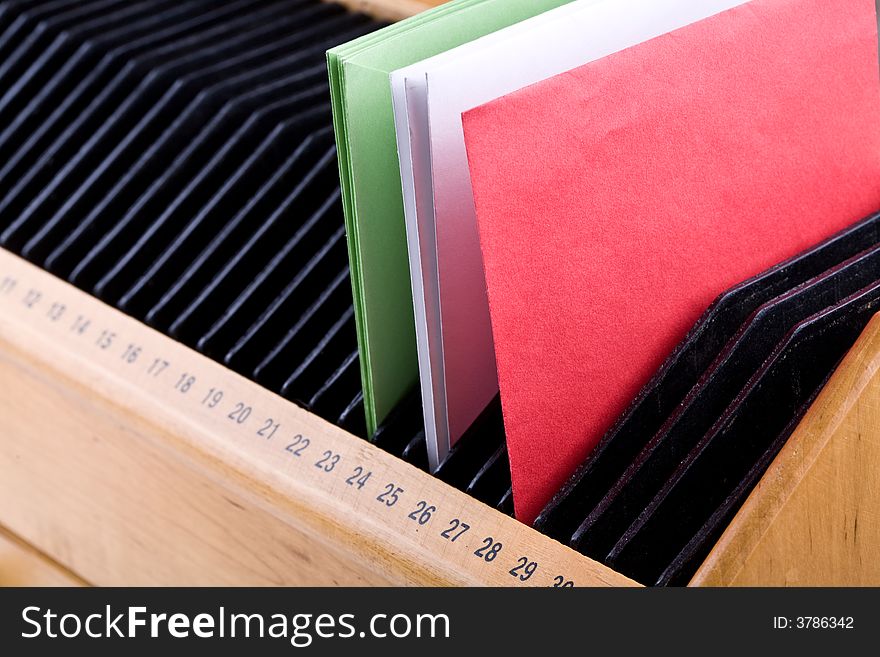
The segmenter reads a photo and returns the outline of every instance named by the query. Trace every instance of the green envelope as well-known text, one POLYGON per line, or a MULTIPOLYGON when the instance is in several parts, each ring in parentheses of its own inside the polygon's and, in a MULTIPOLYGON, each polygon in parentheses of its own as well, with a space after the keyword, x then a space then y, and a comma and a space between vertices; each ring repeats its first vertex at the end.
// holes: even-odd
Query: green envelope
POLYGON ((419 379, 404 214, 389 76, 392 72, 563 4, 571 0, 455 0, 327 51, 327 55, 354 300, 368 432, 372 434, 387 415, 419 379))

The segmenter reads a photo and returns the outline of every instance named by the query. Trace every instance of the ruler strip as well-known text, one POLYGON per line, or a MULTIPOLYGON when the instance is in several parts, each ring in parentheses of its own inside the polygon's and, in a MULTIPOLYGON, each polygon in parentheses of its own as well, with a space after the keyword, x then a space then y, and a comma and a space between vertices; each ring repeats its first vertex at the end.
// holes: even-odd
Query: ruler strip
POLYGON ((326 540, 377 561, 377 568, 432 572, 431 581, 454 584, 551 586, 560 588, 578 585, 634 585, 632 581, 506 516, 361 439, 346 432, 0 248, 0 337, 131 412, 148 418, 181 441, 178 447, 197 450, 281 493, 305 527, 326 540))

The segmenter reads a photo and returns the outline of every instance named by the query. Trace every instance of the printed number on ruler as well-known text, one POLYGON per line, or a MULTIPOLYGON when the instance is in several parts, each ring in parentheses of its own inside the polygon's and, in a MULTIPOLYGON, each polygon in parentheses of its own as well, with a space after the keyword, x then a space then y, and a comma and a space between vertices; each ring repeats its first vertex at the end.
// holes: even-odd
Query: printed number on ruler
POLYGON ((198 372, 175 368, 174 363, 161 354, 147 353, 144 345, 121 336, 114 327, 100 326, 89 317, 69 307, 67 301, 47 298, 41 289, 29 286, 12 275, 0 275, 0 298, 19 306, 19 310, 66 329, 72 339, 90 341, 95 350, 116 359, 123 368, 141 368, 146 379, 162 382, 183 398, 191 400, 193 409, 201 412, 220 414, 230 426, 248 436, 276 443, 290 459, 315 469, 319 476, 338 477, 344 486, 389 513, 402 513, 413 530, 432 540, 442 541, 460 550, 466 558, 479 560, 484 566, 503 568, 515 583, 525 583, 542 573, 552 588, 567 588, 576 586, 572 580, 562 575, 544 572, 538 562, 525 555, 511 553, 499 536, 483 535, 464 518, 457 517, 441 520, 439 508, 428 499, 407 499, 407 491, 393 481, 386 481, 360 464, 345 463, 342 455, 331 449, 324 449, 302 433, 288 433, 277 419, 281 414, 263 415, 245 401, 230 399, 218 382, 202 381, 198 372))

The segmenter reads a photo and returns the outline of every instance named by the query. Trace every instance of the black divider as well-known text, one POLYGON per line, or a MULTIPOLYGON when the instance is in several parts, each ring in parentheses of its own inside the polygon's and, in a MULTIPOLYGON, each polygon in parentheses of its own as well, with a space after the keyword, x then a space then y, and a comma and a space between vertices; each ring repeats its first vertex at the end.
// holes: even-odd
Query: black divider
POLYGON ((635 578, 650 583, 685 584, 721 533, 735 510, 777 453, 840 360, 874 314, 880 311, 880 283, 874 283, 794 325, 729 407, 682 460, 674 472, 610 552, 608 563, 635 578))
POLYGON ((343 414, 354 397, 360 392, 361 384, 358 350, 354 350, 345 355, 334 371, 307 403, 307 406, 319 415, 340 418, 339 423, 343 422, 343 414))
MULTIPOLYGON (((343 311, 351 307, 349 270, 345 266, 322 292, 319 298, 299 317, 297 321, 271 349, 251 372, 254 379, 274 389, 281 387, 286 379, 288 367, 284 364, 303 362, 310 346, 317 343, 334 317, 338 317, 343 311)), ((236 345, 226 354, 225 361, 238 369, 246 359, 253 363, 254 343, 242 335, 236 345)))
POLYGON ((480 469, 466 488, 466 492, 478 499, 493 506, 498 506, 502 501, 510 488, 510 466, 506 446, 502 444, 480 469))
MULTIPOLYGON (((33 94, 28 94, 41 79, 42 63, 58 64, 59 52, 69 48, 72 42, 66 39, 65 32, 81 28, 86 30, 103 21, 112 21, 118 16, 124 18, 131 15, 132 10, 124 0, 94 0, 90 2, 67 2, 54 6, 46 6, 44 11, 27 12, 39 19, 29 21, 29 25, 17 33, 18 38, 0 65, 0 88, 4 89, 0 102, 0 112, 6 111, 6 107, 15 107, 15 103, 33 94)), ((30 17, 26 13, 23 18, 30 17)))
POLYGON ((844 230, 818 245, 736 286, 718 297, 604 437, 585 461, 541 513, 535 523, 536 528, 560 540, 568 540, 586 516, 594 509, 668 419, 684 402, 686 397, 750 314, 772 298, 803 283, 864 250, 880 242, 880 215, 873 215, 844 230))
POLYGON ((22 42, 27 36, 31 35, 38 24, 76 5, 82 4, 82 0, 11 0, 4 3, 0 9, 0 72, 5 71, 6 65, 10 60, 10 55, 22 42))
POLYGON ((0 163, 0 183, 3 187, 13 180, 18 182, 1 196, 0 211, 5 208, 11 218, 45 178, 48 164, 68 161, 89 135, 96 134, 125 103, 130 95, 141 86, 158 94, 161 90, 164 75, 173 73, 172 65, 188 54, 214 51, 215 43, 229 38, 264 20, 272 20, 282 7, 271 7, 256 11, 251 0, 238 0, 220 5, 188 21, 182 21, 167 29, 158 31, 143 43, 133 42, 131 52, 126 48, 111 50, 93 71, 77 82, 75 89, 32 134, 26 134, 27 140, 8 161, 0 163))
MULTIPOLYGON (((142 308, 147 321, 157 327, 171 326, 184 311, 190 298, 206 287, 227 262, 234 257, 240 245, 247 242, 259 228, 260 222, 301 192, 301 184, 315 164, 320 152, 330 148, 328 127, 305 136, 275 173, 264 182, 253 197, 242 197, 234 193, 238 185, 228 186, 218 192, 173 239, 146 272, 134 281, 120 303, 124 309, 142 308)), ((250 176, 255 165, 249 162, 243 165, 243 177, 250 176)))
MULTIPOLYGON (((71 97, 78 82, 88 75, 97 65, 107 66, 107 55, 102 55, 103 49, 123 47, 130 53, 136 52, 138 46, 153 39, 156 33, 201 14, 207 0, 191 0, 174 5, 169 5, 166 10, 158 13, 150 11, 136 19, 124 21, 113 29, 101 24, 101 31, 93 43, 85 42, 78 46, 72 56, 42 86, 37 94, 23 96, 28 105, 9 119, 0 136, 0 161, 7 161, 29 136, 39 129, 52 115, 54 111, 71 97)), ((77 31, 66 38, 79 41, 81 34, 77 31)))
POLYGON ((363 436, 367 434, 363 393, 360 384, 360 380, 358 380, 358 391, 338 417, 338 423, 341 427, 354 434, 363 436))
POLYGON ((497 395, 459 441, 454 445, 438 468, 435 474, 444 481, 460 489, 466 489, 477 474, 473 469, 473 463, 486 464, 494 455, 500 446, 504 443, 503 422, 501 411, 500 399, 497 395))
POLYGON ((581 524, 572 538, 572 543, 588 554, 604 560, 629 526, 646 507, 694 446, 737 397, 791 328, 814 314, 837 303, 844 297, 877 280, 880 275, 880 246, 874 246, 763 304, 744 323, 685 398, 581 524))
MULTIPOLYGON (((275 336, 289 326, 288 308, 300 315, 303 307, 308 308, 318 299, 335 273, 345 266, 347 259, 344 230, 329 215, 329 207, 338 202, 339 196, 335 191, 312 215, 292 237, 280 245, 279 251, 267 265, 253 275, 252 281, 224 311, 199 340, 199 348, 207 353, 226 354, 239 343, 239 336, 246 335, 263 342, 262 349, 278 340, 275 336)), ((253 360, 248 364, 242 357, 239 361, 245 367, 254 366, 253 360)), ((254 249, 258 253, 263 249, 254 249)))

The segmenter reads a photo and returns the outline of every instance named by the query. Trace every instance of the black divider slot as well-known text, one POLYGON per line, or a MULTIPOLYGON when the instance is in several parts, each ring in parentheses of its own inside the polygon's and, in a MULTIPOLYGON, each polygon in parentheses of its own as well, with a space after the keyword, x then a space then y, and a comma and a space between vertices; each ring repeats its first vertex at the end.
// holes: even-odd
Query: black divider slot
POLYGON ((349 400, 361 389, 359 354, 356 348, 344 358, 342 362, 307 403, 308 407, 323 417, 340 417, 349 404, 349 400))
MULTIPOLYGON (((880 307, 880 283, 876 283, 796 324, 735 400, 682 461, 666 483, 609 554, 608 563, 634 578, 647 583, 679 583, 698 567, 695 557, 705 551, 723 527, 712 519, 715 514, 728 515, 732 509, 728 496, 740 497, 747 493, 741 482, 756 482, 755 467, 764 468, 769 462, 767 451, 778 451, 835 367, 880 307)), ((875 272, 880 279, 880 267, 875 272)))
POLYGON ((25 140, 14 153, 0 159, 0 187, 17 183, 35 164, 39 155, 57 141, 63 130, 91 120, 93 125, 96 116, 104 116, 96 110, 100 106, 106 111, 122 102, 123 94, 135 90, 135 79, 142 79, 145 72, 189 48, 194 48, 200 42, 214 38, 222 38, 232 18, 238 17, 239 22, 251 14, 240 15, 253 4, 248 0, 240 0, 216 7, 212 6, 188 20, 174 20, 165 28, 156 30, 107 52, 96 67, 81 78, 72 76, 71 82, 77 82, 75 87, 31 132, 23 129, 13 131, 25 140))
POLYGON ((173 240, 139 276, 119 302, 129 312, 141 311, 152 326, 170 326, 200 290, 209 285, 211 279, 235 253, 239 245, 248 242, 250 235, 263 222, 286 203, 293 202, 300 194, 303 181, 315 165, 321 153, 329 147, 329 129, 323 128, 316 133, 305 136, 299 144, 293 145, 284 162, 260 187, 252 197, 238 196, 238 186, 260 181, 258 163, 249 161, 243 165, 232 184, 218 191, 173 240))
MULTIPOLYGON (((100 140, 106 138, 112 143, 117 141, 126 133, 122 121, 127 117, 144 115, 152 105, 168 91, 176 78, 186 72, 187 66, 218 57, 217 42, 224 42, 224 49, 254 26, 275 19, 287 9, 282 0, 258 11, 249 0, 240 0, 211 10, 189 30, 186 24, 179 25, 181 32, 163 33, 167 40, 159 38, 155 48, 150 48, 124 63, 123 68, 108 81, 103 81, 100 68, 80 82, 71 98, 55 112, 0 171, 0 190, 6 190, 0 200, 0 220, 6 230, 58 170, 73 159, 84 147, 92 148, 100 140)), ((21 237, 7 231, 2 238, 7 246, 23 242, 21 237)))
MULTIPOLYGON (((281 149, 290 144, 287 134, 278 134, 283 116, 266 115, 261 111, 247 121, 249 94, 232 101, 193 138, 180 140, 186 147, 178 156, 166 158, 153 152, 137 171, 130 171, 61 242, 47 258, 46 265, 51 270, 69 277, 78 284, 89 287, 97 284, 96 291, 105 299, 110 298, 109 284, 117 279, 116 288, 125 288, 125 272, 115 268, 107 273, 107 263, 117 259, 119 253, 127 253, 148 239, 159 242, 185 218, 192 217, 250 156, 270 169, 277 167, 283 157, 281 149), (171 185, 159 186, 155 183, 188 168, 191 182, 186 196, 176 196, 171 185), (142 234, 144 225, 151 225, 149 235, 137 240, 137 234, 142 234), (170 197, 175 200, 165 213, 161 211, 170 197), (99 244, 91 251, 99 255, 86 255, 97 239, 99 244), (159 215, 160 219, 150 224, 148 218, 159 215), (271 137, 274 148, 263 145, 271 137), (169 175, 167 162, 173 162, 169 175)), ((243 202, 253 193, 253 189, 239 189, 243 202)), ((173 133, 162 137, 168 143, 178 139, 173 133)), ((140 257, 148 258, 149 250, 140 257)), ((144 259, 134 265, 143 266, 144 259)))
MULTIPOLYGON (((208 0, 190 0, 174 6, 169 3, 164 11, 144 13, 132 21, 125 21, 111 29, 103 30, 93 38, 79 45, 74 52, 52 75, 33 96, 26 95, 21 101, 27 104, 10 119, 0 133, 0 162, 7 162, 27 139, 47 121, 73 94, 78 83, 97 69, 107 69, 112 55, 104 53, 126 43, 129 52, 135 51, 132 44, 153 36, 169 26, 199 15, 208 0)), ((80 28, 66 35, 68 39, 78 43, 80 28)))
POLYGON ((308 217, 325 201, 326 186, 335 165, 335 148, 325 153, 281 207, 270 218, 265 218, 255 227, 245 223, 232 226, 221 235, 226 243, 219 249, 225 257, 220 258, 212 243, 210 256, 216 256, 207 263, 209 279, 206 286, 190 299, 182 313, 170 328, 172 335, 194 345, 205 335, 227 307, 227 300, 238 295, 259 271, 264 263, 262 248, 279 243, 290 228, 289 221, 296 221, 296 217, 308 217), (245 242, 235 239, 234 233, 242 232, 245 242), (318 180, 324 180, 323 184, 314 184, 318 180))
POLYGON ((514 506, 512 488, 508 488, 497 505, 496 509, 505 514, 512 517, 514 516, 514 506))
MULTIPOLYGON (((334 321, 347 309, 351 307, 351 298, 349 272, 347 266, 335 277, 315 302, 298 317, 295 324, 253 370, 249 375, 254 379, 272 389, 280 389, 289 374, 291 363, 300 363, 305 359, 310 349, 320 341, 334 321)), ((225 361, 236 369, 241 368, 242 362, 255 359, 258 347, 257 342, 248 340, 246 334, 227 355, 225 361)))
POLYGON ((348 356, 347 352, 356 337, 353 309, 350 308, 337 320, 324 337, 306 358, 287 379, 281 389, 282 395, 311 408, 310 402, 319 392, 326 382, 330 380, 338 370, 340 363, 348 356))
POLYGON ((603 559, 657 492, 676 467, 735 398, 768 357, 779 342, 794 325, 874 281, 880 271, 880 247, 873 247, 765 303, 752 315, 720 353, 711 367, 610 490, 580 526, 572 538, 572 544, 596 559, 603 559))
MULTIPOLYGON (((23 253, 32 260, 41 261, 57 246, 60 236, 81 225, 89 208, 103 211, 102 200, 104 192, 108 187, 113 195, 120 192, 120 187, 131 187, 129 200, 135 200, 146 184, 179 156, 182 146, 188 143, 208 121, 220 111, 227 99, 277 79, 287 70, 300 65, 311 52, 314 63, 320 62, 316 48, 280 57, 264 65, 255 52, 247 58, 252 68, 241 62, 242 71, 230 78, 220 75, 217 70, 186 78, 174 87, 153 111, 141 120, 119 145, 91 171, 85 171, 82 167, 56 179, 53 184, 54 196, 43 195, 34 212, 54 213, 23 247, 23 253), (67 197, 62 206, 55 203, 55 197, 67 197), (212 83, 196 93, 195 87, 206 82, 212 83)), ((293 49, 304 38, 298 34, 285 38, 272 48, 281 52, 293 49)))
POLYGON ((20 34, 16 44, 0 62, 0 89, 5 89, 0 104, 0 112, 5 112, 5 108, 19 99, 33 95, 34 89, 39 87, 39 77, 43 67, 57 67, 57 57, 53 58, 65 44, 69 46, 72 42, 64 36, 65 31, 73 29, 77 26, 102 17, 118 15, 129 3, 122 0, 95 0, 91 2, 77 2, 55 5, 55 12, 50 4, 43 11, 35 11, 31 15, 40 18, 28 22, 27 32, 20 34))
MULTIPOLYGON (((15 50, 26 38, 34 33, 38 24, 71 8, 82 4, 82 0, 12 0, 4 4, 0 19, 0 71, 5 71, 12 60, 11 55, 15 50)), ((12 73, 3 74, 12 77, 12 73)))
POLYGON ((536 528, 560 540, 567 541, 587 515, 593 510, 664 423, 678 408, 727 343, 752 313, 769 300, 801 284, 870 247, 880 242, 880 215, 875 214, 845 229, 818 245, 779 264, 720 295, 639 394, 629 408, 606 434, 591 454, 545 508, 534 523, 536 528))
POLYGON ((239 364, 244 371, 251 371, 266 359, 269 352, 282 341, 290 325, 290 319, 300 316, 319 299, 326 281, 345 266, 346 256, 343 228, 338 228, 331 236, 295 275, 292 281, 274 297, 270 304, 246 330, 239 342, 235 343, 236 351, 230 361, 239 364), (252 358, 248 358, 249 354, 253 354, 252 358))
POLYGON ((460 489, 466 488, 495 452, 503 441, 504 435, 500 430, 503 426, 500 399, 497 394, 472 425, 452 448, 435 473, 438 478, 460 489))
POLYGON ((419 389, 416 385, 391 412, 387 418, 377 429, 370 440, 379 447, 399 457, 416 435, 423 431, 422 403, 419 389))
POLYGON ((498 506, 510 487, 510 465, 506 445, 501 444, 474 477, 464 490, 477 499, 492 506, 498 506))
POLYGON ((358 392, 348 404, 339 416, 336 421, 339 426, 353 434, 365 439, 367 434, 363 393, 360 387, 360 381, 358 381, 358 392))
POLYGON ((420 431, 407 445, 400 456, 402 459, 420 469, 427 470, 429 466, 428 461, 427 447, 424 432, 420 431))
MULTIPOLYGON (((181 163, 181 169, 198 167, 198 176, 175 201, 174 210, 179 216, 192 217, 217 189, 223 189, 228 180, 245 161, 258 163, 256 170, 265 178, 263 167, 274 169, 290 151, 290 140, 303 137, 306 130, 328 120, 324 99, 326 94, 324 50, 335 38, 325 36, 307 38, 303 48, 259 70, 248 74, 247 82, 258 86, 228 101, 210 123, 193 137, 190 133, 200 126, 183 123, 165 133, 160 140, 78 225, 69 236, 47 259, 47 267, 63 275, 79 260, 85 245, 93 243, 94 235, 107 231, 93 225, 98 222, 111 223, 137 200, 138 205, 134 216, 127 214, 120 227, 138 223, 138 216, 153 216, 167 194, 174 194, 165 185, 158 191, 150 184, 165 175, 168 161, 181 163), (159 202, 150 208, 142 195, 149 190, 159 202), (204 162, 205 151, 215 154, 208 163, 204 162), (189 145, 181 151, 178 142, 189 145), (78 239, 81 244, 79 250, 74 250, 78 239)), ((119 265, 102 278, 95 289, 104 299, 115 301, 131 280, 119 272, 119 265)), ((97 274, 87 275, 94 263, 87 261, 78 263, 72 275, 73 280, 89 287, 97 274)), ((324 21, 323 29, 331 30, 341 25, 349 28, 362 22, 355 17, 335 15, 324 21)), ((229 197, 247 199, 257 190, 245 180, 229 197)), ((110 233, 100 245, 106 249, 117 233, 110 233)))
POLYGON ((187 127, 206 122, 219 108, 225 97, 243 84, 251 84, 274 73, 266 70, 266 57, 283 57, 285 50, 296 46, 296 38, 289 35, 305 16, 342 11, 337 7, 320 3, 305 5, 293 15, 281 15, 269 25, 255 27, 249 32, 227 40, 220 49, 215 44, 179 61, 177 65, 158 69, 126 101, 93 136, 82 135, 81 141, 86 143, 45 185, 6 232, 4 239, 20 242, 23 255, 38 262, 44 254, 46 241, 64 225, 66 217, 99 190, 113 181, 117 169, 125 170, 124 162, 133 162, 167 129, 179 121, 187 127), (254 70, 263 65, 263 72, 254 70))
MULTIPOLYGON (((338 195, 335 191, 290 238, 278 245, 276 252, 269 261, 253 278, 250 284, 232 302, 199 342, 199 347, 207 352, 228 355, 242 335, 260 334, 263 344, 272 343, 281 338, 290 321, 300 317, 320 296, 326 283, 345 264, 344 244, 344 231, 329 213, 337 207, 338 195), (273 334, 268 324, 284 324, 273 334)), ((232 357, 227 362, 239 362, 242 368, 253 368, 255 363, 247 363, 243 351, 238 351, 238 358, 232 357)))

